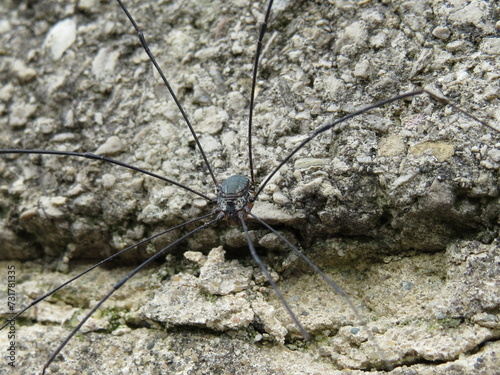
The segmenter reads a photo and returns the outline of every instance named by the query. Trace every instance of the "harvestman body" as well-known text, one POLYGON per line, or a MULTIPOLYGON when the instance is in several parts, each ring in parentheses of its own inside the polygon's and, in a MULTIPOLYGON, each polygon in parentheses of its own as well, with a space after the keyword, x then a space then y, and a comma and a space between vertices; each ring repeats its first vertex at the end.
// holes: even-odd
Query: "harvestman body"
MULTIPOLYGON (((250 212, 254 201, 270 181, 274 174, 278 172, 281 167, 291 160, 294 155, 318 135, 331 129, 336 125, 367 111, 404 98, 422 94, 426 94, 447 104, 451 103, 425 90, 418 90, 383 101, 351 113, 333 122, 327 124, 319 128, 302 141, 291 153, 284 157, 282 162, 269 174, 253 193, 254 181, 252 160, 250 156, 250 163, 251 179, 237 174, 218 184, 209 166, 208 160, 203 153, 203 157, 218 188, 217 206, 210 214, 197 219, 204 219, 212 215, 212 220, 194 230, 190 233, 180 238, 175 243, 179 242, 190 234, 201 230, 213 223, 224 219, 240 223, 244 229, 252 255, 263 271, 283 302, 302 335, 308 337, 307 333, 280 293, 276 284, 258 257, 249 236, 245 222, 247 215, 251 215, 255 219, 271 230, 271 228, 261 221, 250 212)), ((127 168, 148 174, 154 177, 161 177, 154 174, 112 159, 88 153, 78 153, 24 150, 2 150, 2 154, 24 153, 55 154, 106 161, 127 168)), ((346 297, 344 292, 306 258, 304 258, 329 284, 335 290, 346 297)), ((121 281, 109 292, 105 298, 109 296, 139 270, 139 267, 121 281)), ((278 232, 274 233, 283 240, 294 251, 300 256, 304 255, 282 236, 278 232)), ((484 126, 488 125, 453 105, 451 105, 455 110, 463 113, 484 126)), ((256 78, 254 73, 250 108, 253 108, 253 102, 256 78)), ((190 189, 183 185, 181 187, 213 202, 213 200, 204 195, 190 189)), ((164 252, 160 252, 147 261, 144 265, 164 255, 164 252)), ((87 318, 106 300, 104 299, 96 305, 87 318)), ((60 350, 72 338, 71 334, 59 348, 60 350)), ((259 52, 257 52, 254 69, 258 68, 259 52)), ((47 364, 46 369, 59 352, 58 350, 47 364)), ((75 334, 84 322, 84 320, 74 329, 75 334)), ((260 40, 262 40, 265 30, 265 26, 261 30, 260 40)), ((192 128, 190 128, 199 147, 201 147, 192 128)), ((161 178, 165 181, 179 185, 170 179, 161 178)), ((266 23, 272 3, 269 6, 266 18, 266 23)), ((145 44, 142 34, 138 33, 144 45, 145 44)), ((354 305, 348 300, 349 305, 355 310, 354 305)), ((251 154, 252 149, 251 142, 249 148, 251 154)))

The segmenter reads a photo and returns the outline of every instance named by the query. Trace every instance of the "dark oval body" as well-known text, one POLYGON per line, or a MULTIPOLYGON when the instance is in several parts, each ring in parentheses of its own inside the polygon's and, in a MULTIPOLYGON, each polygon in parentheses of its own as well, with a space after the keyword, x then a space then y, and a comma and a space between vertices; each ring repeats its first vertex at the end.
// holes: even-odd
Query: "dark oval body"
POLYGON ((251 208, 250 195, 250 181, 247 177, 239 175, 235 175, 228 178, 221 183, 217 199, 218 207, 225 217, 237 219, 236 215, 246 207, 251 208))

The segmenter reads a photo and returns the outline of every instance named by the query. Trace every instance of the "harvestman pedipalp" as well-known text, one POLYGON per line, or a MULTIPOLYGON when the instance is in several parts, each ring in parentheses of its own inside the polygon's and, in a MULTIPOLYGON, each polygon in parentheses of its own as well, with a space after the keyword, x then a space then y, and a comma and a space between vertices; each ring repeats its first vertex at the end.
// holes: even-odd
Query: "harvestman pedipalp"
MULTIPOLYGON (((381 102, 357 112, 351 114, 333 123, 325 125, 324 127, 320 128, 308 138, 286 158, 284 159, 283 164, 281 164, 262 182, 254 196, 255 199, 261 192, 263 188, 270 180, 273 174, 297 152, 301 148, 317 135, 328 130, 337 123, 345 120, 351 117, 353 117, 371 108, 378 107, 384 104, 402 99, 402 98, 427 93, 436 99, 440 99, 437 97, 424 90, 420 90, 389 99, 389 100, 381 102)), ((60 153, 62 154, 95 159, 100 159, 106 161, 110 161, 110 159, 90 154, 82 154, 60 153)), ((3 150, 2 153, 37 153, 32 150, 3 150)), ((251 180, 253 181, 253 168, 250 168, 252 176, 251 180)), ((39 152, 49 154, 49 151, 41 151, 39 152)), ((215 182, 215 177, 211 171, 212 178, 215 182)), ((255 88, 255 73, 254 76, 254 83, 252 87, 255 88)), ((200 196, 210 200, 207 196, 202 195, 200 196)), ((264 36, 262 31, 260 39, 264 36)), ((306 335, 304 329, 300 330, 306 335)), ((210 222, 206 224, 207 226, 213 222, 210 222)), ((253 246, 249 243, 250 249, 253 246)), ((258 60, 258 53, 257 55, 256 61, 258 60)), ((246 206, 246 200, 243 205, 246 206)), ((242 225, 245 225, 242 219, 242 225)), ((253 93, 252 95, 252 103, 253 101, 253 93)), ((117 286, 124 284, 120 283, 117 286)), ((297 324, 300 326, 297 319, 297 324)), ((127 280, 124 278, 123 282, 127 280)), ((483 124, 483 123, 476 119, 478 121, 483 124)), ((257 63, 254 65, 257 66, 257 63)))

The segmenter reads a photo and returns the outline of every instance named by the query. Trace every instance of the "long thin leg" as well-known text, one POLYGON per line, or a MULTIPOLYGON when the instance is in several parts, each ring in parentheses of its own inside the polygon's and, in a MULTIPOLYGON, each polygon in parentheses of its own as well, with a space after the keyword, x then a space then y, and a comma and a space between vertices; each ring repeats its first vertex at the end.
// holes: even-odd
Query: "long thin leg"
POLYGON ((267 28, 267 24, 270 14, 273 3, 273 0, 270 0, 267 9, 265 17, 260 29, 254 61, 253 68, 251 91, 250 100, 249 116, 248 129, 248 144, 249 166, 251 178, 251 183, 253 187, 255 185, 254 174, 253 160, 252 151, 252 126, 254 103, 256 84, 259 61, 260 56, 262 47, 262 42, 267 28))
POLYGON ((117 283, 113 287, 92 309, 78 324, 58 347, 45 364, 42 371, 42 375, 44 375, 46 370, 54 360, 56 357, 83 325, 104 302, 131 278, 147 265, 172 250, 174 246, 199 231, 206 228, 212 224, 220 220, 218 217, 202 225, 178 239, 142 263, 117 283))
POLYGON ((346 301, 353 312, 360 325, 364 327, 370 340, 376 347, 379 356, 383 362, 386 369, 390 370, 392 367, 388 362, 383 352, 370 331, 366 327, 366 322, 363 320, 361 315, 346 292, 341 288, 332 280, 313 262, 301 251, 286 238, 260 218, 250 212, 249 215, 255 219, 286 243, 290 249, 308 264, 315 272, 321 276, 326 283, 346 301))
POLYGON ((33 301, 26 307, 7 320, 5 324, 0 327, 0 331, 4 329, 11 322, 15 320, 26 311, 54 293, 61 289, 75 280, 79 278, 105 263, 139 246, 165 234, 169 232, 187 225, 198 221, 214 215, 211 213, 206 215, 190 220, 181 224, 168 229, 149 237, 112 255, 96 264, 60 285, 56 288, 50 291, 39 297, 33 301))
POLYGON ((206 165, 216 187, 218 184, 212 169, 204 151, 199 140, 189 119, 175 93, 171 87, 167 79, 162 70, 158 64, 154 56, 150 50, 143 33, 126 7, 121 0, 117 0, 117 1, 124 12, 135 29, 141 44, 145 51, 149 57, 155 68, 160 75, 171 96, 175 102, 183 117, 198 147, 206 165))
POLYGON ((213 201, 214 200, 204 194, 199 192, 173 180, 123 162, 107 157, 86 152, 83 153, 75 152, 53 151, 39 150, 11 149, 0 150, 0 154, 31 154, 52 155, 67 156, 78 157, 107 162, 113 164, 139 172, 156 178, 177 186, 183 189, 193 193, 209 201, 213 201))
POLYGON ((436 95, 427 90, 423 89, 406 93, 381 101, 377 102, 345 116, 341 118, 328 123, 320 127, 314 131, 305 139, 288 155, 282 161, 267 177, 261 184, 255 195, 255 200, 276 173, 300 150, 318 135, 334 127, 334 126, 371 110, 405 98, 423 94, 427 94, 436 100, 444 104, 452 106, 456 110, 485 126, 492 130, 500 133, 500 130, 495 128, 453 104, 447 99, 436 95))
POLYGON ((305 339, 310 339, 310 335, 307 332, 294 313, 277 285, 272 278, 269 272, 258 255, 249 234, 244 218, 239 214, 240 221, 242 225, 244 231, 251 254, 254 260, 262 270, 266 278, 269 282, 283 305, 299 330, 302 335, 305 339))

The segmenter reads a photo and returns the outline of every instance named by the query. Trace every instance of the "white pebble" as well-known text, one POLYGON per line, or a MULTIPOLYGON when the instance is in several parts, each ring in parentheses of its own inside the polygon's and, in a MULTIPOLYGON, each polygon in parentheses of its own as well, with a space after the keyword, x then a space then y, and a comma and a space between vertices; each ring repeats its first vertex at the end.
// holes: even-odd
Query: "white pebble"
POLYGON ((76 29, 77 25, 74 19, 71 18, 60 21, 51 28, 46 37, 44 43, 44 48, 49 49, 52 59, 55 61, 59 60, 66 50, 75 42, 76 38, 76 29))
POLYGON ((124 151, 125 147, 125 145, 118 136, 112 136, 108 138, 106 142, 97 149, 95 153, 101 155, 113 155, 118 154, 124 151))

